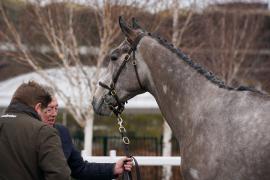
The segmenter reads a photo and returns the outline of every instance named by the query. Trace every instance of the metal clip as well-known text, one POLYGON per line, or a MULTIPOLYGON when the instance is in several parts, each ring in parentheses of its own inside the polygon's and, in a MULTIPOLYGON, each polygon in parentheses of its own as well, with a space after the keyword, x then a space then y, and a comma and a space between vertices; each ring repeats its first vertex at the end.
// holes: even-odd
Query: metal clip
POLYGON ((122 139, 125 145, 126 144, 130 144, 130 141, 128 137, 124 136, 122 139))
POLYGON ((119 129, 120 134, 121 133, 126 132, 126 130, 124 126, 120 126, 119 129))
POLYGON ((117 119, 118 121, 118 125, 119 123, 122 124, 123 122, 123 120, 119 115, 117 119))
POLYGON ((119 120, 123 121, 122 117, 121 117, 119 113, 117 116, 118 122, 119 120))

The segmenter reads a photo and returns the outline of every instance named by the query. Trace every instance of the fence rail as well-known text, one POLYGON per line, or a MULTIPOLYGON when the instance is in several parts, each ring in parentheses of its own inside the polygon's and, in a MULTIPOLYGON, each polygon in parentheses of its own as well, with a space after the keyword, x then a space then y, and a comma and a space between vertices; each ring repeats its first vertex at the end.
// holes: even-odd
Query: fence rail
MULTIPOLYGON (((172 156, 168 157, 162 157, 162 137, 145 137, 129 136, 131 143, 129 147, 130 153, 135 157, 139 164, 141 173, 141 177, 145 180, 164 180, 164 175, 171 176, 170 180, 182 180, 180 167, 181 161, 178 144, 175 138, 172 138, 172 156)), ((120 136, 95 136, 93 139, 93 143, 92 156, 84 156, 83 150, 82 152, 83 158, 89 162, 104 163, 112 163, 116 162, 119 158, 124 157, 125 154, 121 138, 120 136)), ((82 150, 83 148, 83 141, 79 139, 73 139, 75 146, 80 147, 77 149, 82 150)), ((134 171, 132 171, 133 176, 136 176, 134 171)))
MULTIPOLYGON (((170 157, 162 156, 134 156, 138 162, 139 165, 142 166, 180 166, 181 162, 181 157, 174 157, 168 156, 170 157)), ((83 156, 84 160, 87 160, 88 162, 105 163, 114 163, 119 159, 125 157, 123 156, 118 156, 114 157, 106 156, 83 156)))
MULTIPOLYGON (((142 166, 180 166, 181 162, 181 157, 177 156, 134 156, 138 162, 139 165, 142 166)), ((85 151, 82 151, 82 154, 83 158, 89 162, 104 163, 114 163, 119 159, 125 157, 123 156, 116 156, 116 152, 113 150, 110 151, 110 156, 86 156, 83 152, 85 151)))

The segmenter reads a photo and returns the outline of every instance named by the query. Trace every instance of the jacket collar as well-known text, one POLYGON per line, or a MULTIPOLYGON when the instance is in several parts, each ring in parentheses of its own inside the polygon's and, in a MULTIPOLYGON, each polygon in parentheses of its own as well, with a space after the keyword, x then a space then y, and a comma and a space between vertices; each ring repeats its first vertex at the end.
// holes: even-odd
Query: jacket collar
POLYGON ((40 121, 41 121, 40 117, 36 111, 31 107, 20 102, 16 101, 15 102, 11 102, 6 111, 6 113, 24 113, 34 118, 39 120, 40 121))

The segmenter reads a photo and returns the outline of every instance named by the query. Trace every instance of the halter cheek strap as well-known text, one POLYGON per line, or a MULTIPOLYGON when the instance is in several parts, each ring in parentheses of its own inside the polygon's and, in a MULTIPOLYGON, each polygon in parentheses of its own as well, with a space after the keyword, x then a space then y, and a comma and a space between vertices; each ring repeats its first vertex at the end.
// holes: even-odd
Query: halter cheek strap
POLYGON ((130 59, 131 57, 131 53, 132 55, 132 61, 133 59, 132 64, 133 64, 137 79, 141 89, 144 89, 140 80, 137 68, 137 65, 135 57, 135 52, 137 49, 137 45, 138 45, 140 41, 145 35, 146 34, 142 33, 138 35, 135 39, 131 45, 131 46, 127 54, 124 59, 124 60, 120 66, 116 74, 112 79, 112 83, 116 84, 121 73, 126 64, 130 59))

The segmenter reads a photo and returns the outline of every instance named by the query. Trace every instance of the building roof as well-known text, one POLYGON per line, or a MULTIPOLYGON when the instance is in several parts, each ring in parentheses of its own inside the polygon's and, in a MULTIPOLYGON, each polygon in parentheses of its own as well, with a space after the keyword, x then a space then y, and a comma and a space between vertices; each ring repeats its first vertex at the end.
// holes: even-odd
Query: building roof
MULTIPOLYGON (((86 107, 92 104, 89 99, 91 91, 85 90, 82 95, 82 92, 78 90, 81 88, 85 89, 86 87, 88 90, 85 79, 76 77, 81 80, 78 83, 76 79, 76 83, 80 84, 80 87, 78 87, 72 83, 71 77, 67 75, 74 74, 75 68, 70 68, 69 70, 63 69, 50 69, 42 71, 41 73, 47 74, 46 79, 41 76, 40 73, 34 72, 28 73, 23 75, 17 76, 7 80, 0 82, 0 107, 7 107, 9 103, 14 92, 20 84, 24 82, 28 82, 29 80, 33 80, 45 85, 50 85, 49 81, 54 81, 58 88, 62 91, 65 96, 70 97, 73 103, 77 103, 80 107, 82 106, 86 107)), ((157 111, 158 110, 158 106, 155 100, 152 95, 148 93, 144 93, 135 97, 128 101, 126 108, 133 111, 138 111, 150 109, 157 111)), ((60 95, 56 94, 58 99, 60 108, 65 108, 65 104, 60 95)), ((90 67, 84 67, 90 75, 96 68, 90 67)))

